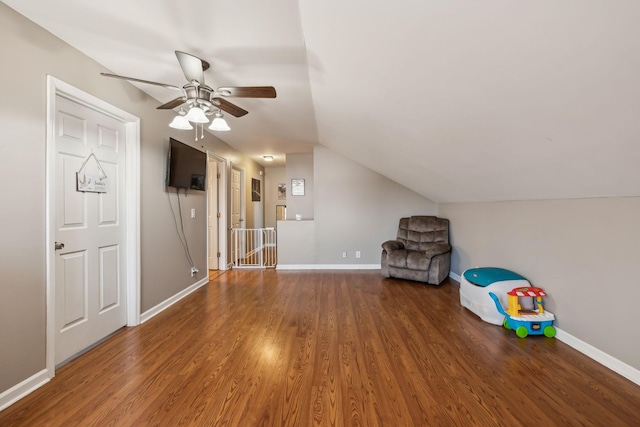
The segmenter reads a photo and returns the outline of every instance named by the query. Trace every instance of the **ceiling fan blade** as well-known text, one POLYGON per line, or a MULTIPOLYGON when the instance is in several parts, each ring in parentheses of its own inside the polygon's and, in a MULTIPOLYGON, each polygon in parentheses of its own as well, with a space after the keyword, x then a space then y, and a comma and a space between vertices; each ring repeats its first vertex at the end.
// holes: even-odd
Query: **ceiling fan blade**
POLYGON ((178 90, 182 91, 182 88, 172 85, 151 81, 130 77, 107 73, 99 73, 103 76, 120 79, 131 81, 148 84, 164 87, 168 89, 178 90))
POLYGON ((261 98, 276 98, 276 91, 274 87, 270 86, 255 86, 253 87, 221 87, 217 89, 217 92, 225 96, 238 97, 261 98))
POLYGON ((175 51, 176 56, 186 78, 190 82, 195 81, 204 86, 204 71, 209 68, 209 64, 201 59, 197 57, 187 53, 179 51, 175 51))
POLYGON ((156 108, 159 109, 173 109, 181 105, 186 102, 186 98, 182 97, 178 97, 156 108))
POLYGON ((220 109, 236 117, 241 117, 249 113, 240 107, 224 99, 220 98, 212 98, 211 102, 215 106, 220 109))

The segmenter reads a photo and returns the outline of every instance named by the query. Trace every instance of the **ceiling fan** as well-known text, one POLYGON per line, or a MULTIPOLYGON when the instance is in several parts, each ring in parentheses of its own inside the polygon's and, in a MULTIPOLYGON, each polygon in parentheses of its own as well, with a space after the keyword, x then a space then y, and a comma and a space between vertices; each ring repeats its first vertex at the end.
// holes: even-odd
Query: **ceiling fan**
POLYGON ((156 108, 159 109, 172 109, 185 106, 188 111, 185 117, 196 123, 205 123, 209 121, 206 116, 215 115, 221 117, 220 109, 236 117, 242 117, 249 112, 225 99, 225 97, 254 98, 276 98, 276 89, 271 86, 255 86, 241 87, 227 86, 214 89, 205 84, 204 72, 211 67, 209 63, 193 55, 179 51, 175 51, 175 55, 188 82, 183 87, 108 73, 100 73, 104 76, 160 86, 165 88, 182 92, 180 96, 156 108))

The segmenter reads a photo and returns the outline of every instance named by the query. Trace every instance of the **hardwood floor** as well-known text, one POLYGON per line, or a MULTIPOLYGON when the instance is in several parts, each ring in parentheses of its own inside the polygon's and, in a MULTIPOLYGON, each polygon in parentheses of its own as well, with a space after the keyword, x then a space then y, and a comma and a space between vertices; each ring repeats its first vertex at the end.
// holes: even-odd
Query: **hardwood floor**
POLYGON ((209 281, 215 280, 217 277, 225 273, 225 271, 223 270, 208 270, 208 277, 209 281))
POLYGON ((543 337, 517 338, 514 332, 485 323, 459 304, 458 286, 453 280, 438 287, 381 278, 378 271, 277 272, 273 270, 229 271, 139 327, 122 329, 111 338, 58 370, 52 381, 0 413, 0 426, 136 426, 159 425, 235 426, 312 425, 361 426, 552 426, 591 425, 612 427, 638 425, 640 418, 640 387, 607 369, 559 341, 543 337))

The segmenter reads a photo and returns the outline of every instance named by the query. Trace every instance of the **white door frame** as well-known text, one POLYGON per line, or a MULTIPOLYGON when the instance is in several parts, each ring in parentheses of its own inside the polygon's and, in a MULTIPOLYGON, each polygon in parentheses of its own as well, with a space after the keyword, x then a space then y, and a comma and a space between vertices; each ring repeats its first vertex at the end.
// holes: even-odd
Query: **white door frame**
MULTIPOLYGON (((219 156, 208 150, 207 151, 207 159, 212 160, 217 162, 219 167, 218 172, 221 178, 217 180, 218 206, 218 212, 222 215, 218 219, 218 250, 220 253, 220 257, 218 261, 218 270, 227 270, 227 225, 227 160, 224 158, 219 156)), ((207 244, 207 259, 209 259, 209 244, 207 244)), ((210 197, 208 193, 206 197, 210 197)), ((210 206, 208 202, 206 206, 210 206)), ((208 214, 206 218, 210 218, 208 214)))
POLYGON ((124 123, 126 131, 126 141, 125 178, 127 185, 127 191, 125 196, 126 226, 125 241, 127 254, 126 261, 126 298, 127 326, 137 326, 140 322, 140 180, 140 119, 54 77, 47 75, 47 116, 46 161, 45 247, 46 261, 46 367, 49 378, 55 376, 55 252, 54 248, 55 238, 55 138, 54 131, 57 107, 56 96, 58 95, 109 116, 124 123))

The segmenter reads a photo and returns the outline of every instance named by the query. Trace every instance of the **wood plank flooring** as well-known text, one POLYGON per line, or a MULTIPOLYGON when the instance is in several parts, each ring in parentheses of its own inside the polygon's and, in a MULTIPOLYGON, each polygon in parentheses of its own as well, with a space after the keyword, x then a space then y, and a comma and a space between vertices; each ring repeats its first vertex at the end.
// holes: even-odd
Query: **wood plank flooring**
POLYGON ((0 426, 178 426, 532 426, 637 426, 640 419, 640 387, 607 369, 559 341, 543 337, 517 338, 514 332, 486 323, 459 305, 459 287, 451 280, 439 287, 382 278, 378 271, 281 272, 272 270, 248 270, 222 273, 202 288, 139 327, 121 329, 114 336, 58 370, 52 381, 0 413, 0 426))

